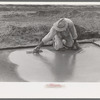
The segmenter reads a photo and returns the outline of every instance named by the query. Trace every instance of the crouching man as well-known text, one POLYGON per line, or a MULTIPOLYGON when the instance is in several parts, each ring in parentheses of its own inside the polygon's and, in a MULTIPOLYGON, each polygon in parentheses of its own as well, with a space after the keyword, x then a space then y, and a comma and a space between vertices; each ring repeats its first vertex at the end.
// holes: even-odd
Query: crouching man
POLYGON ((42 40, 36 48, 35 46, 35 50, 34 48, 33 53, 39 53, 40 52, 40 48, 46 43, 51 40, 53 40, 53 46, 55 50, 59 50, 65 47, 65 48, 70 49, 76 50, 80 48, 76 40, 78 36, 77 35, 77 34, 74 24, 70 19, 66 18, 61 18, 61 19, 54 23, 49 32, 42 40))

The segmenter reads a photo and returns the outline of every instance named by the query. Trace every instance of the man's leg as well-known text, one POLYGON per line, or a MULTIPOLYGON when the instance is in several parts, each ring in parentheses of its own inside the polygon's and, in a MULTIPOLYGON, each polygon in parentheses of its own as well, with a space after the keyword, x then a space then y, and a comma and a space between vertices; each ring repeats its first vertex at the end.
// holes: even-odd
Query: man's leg
POLYGON ((74 42, 73 38, 71 37, 73 36, 68 36, 66 39, 66 44, 63 44, 66 46, 70 48, 73 46, 74 42))
POLYGON ((55 50, 59 50, 59 49, 63 48, 63 44, 61 39, 60 39, 58 35, 55 35, 54 39, 53 42, 54 40, 53 46, 55 50))
POLYGON ((78 42, 73 40, 73 39, 70 35, 66 40, 66 46, 70 48, 69 49, 77 50, 80 49, 78 42))

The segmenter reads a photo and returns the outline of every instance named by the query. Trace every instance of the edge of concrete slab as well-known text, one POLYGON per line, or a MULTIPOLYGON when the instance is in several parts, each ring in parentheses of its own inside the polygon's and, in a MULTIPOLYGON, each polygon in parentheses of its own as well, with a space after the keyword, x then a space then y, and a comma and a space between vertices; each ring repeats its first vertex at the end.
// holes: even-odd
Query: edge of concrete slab
MULTIPOLYGON (((37 46, 39 44, 36 44, 32 45, 26 45, 14 46, 6 47, 0 48, 0 50, 4 50, 17 49, 29 48, 33 48, 37 46)), ((78 40, 78 43, 81 44, 87 43, 91 43, 100 47, 100 45, 95 43, 95 41, 99 41, 95 39, 87 39, 85 40, 78 40)), ((51 43, 44 45, 44 47, 51 46, 52 46, 52 43, 51 43)))

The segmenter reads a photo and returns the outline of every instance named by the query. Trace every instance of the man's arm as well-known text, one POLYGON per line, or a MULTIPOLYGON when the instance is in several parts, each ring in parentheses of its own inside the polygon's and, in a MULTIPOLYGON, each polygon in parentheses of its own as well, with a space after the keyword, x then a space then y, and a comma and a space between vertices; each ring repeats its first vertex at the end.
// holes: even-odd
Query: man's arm
POLYGON ((51 27, 50 31, 42 40, 38 45, 39 46, 35 47, 35 50, 34 48, 33 53, 39 53, 40 52, 40 48, 46 43, 52 39, 55 35, 56 34, 56 30, 52 28, 51 27))
POLYGON ((68 27, 73 39, 76 40, 78 36, 77 33, 74 23, 71 21, 69 21, 68 26, 68 27))
POLYGON ((71 34, 74 41, 73 45, 73 49, 75 46, 75 49, 79 49, 80 48, 78 42, 77 41, 77 37, 78 37, 76 29, 74 24, 71 20, 69 23, 69 26, 68 26, 71 34))
POLYGON ((42 41, 38 44, 39 45, 34 48, 33 53, 37 53, 41 52, 40 49, 44 44, 42 41))

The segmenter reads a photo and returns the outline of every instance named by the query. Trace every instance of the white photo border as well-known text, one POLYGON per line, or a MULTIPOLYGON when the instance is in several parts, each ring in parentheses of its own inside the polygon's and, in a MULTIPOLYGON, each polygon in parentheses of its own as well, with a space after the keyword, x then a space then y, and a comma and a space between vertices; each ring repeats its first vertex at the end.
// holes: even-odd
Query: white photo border
MULTIPOLYGON (((0 98, 100 98, 100 84, 99 82, 95 83, 97 82, 63 82, 65 83, 61 82, 55 82, 57 83, 51 82, 1 82, 0 85, 0 98), (47 86, 51 84, 57 86, 55 87, 49 87, 47 86), (58 88, 57 85, 60 85, 58 88)), ((9 4, 24 5, 22 4, 29 5, 29 4, 40 5, 38 4, 43 5, 43 4, 46 5, 46 4, 53 5, 63 5, 61 4, 66 5, 100 5, 100 2, 76 2, 78 3, 74 2, 0 2, 0 4, 9 4)))

